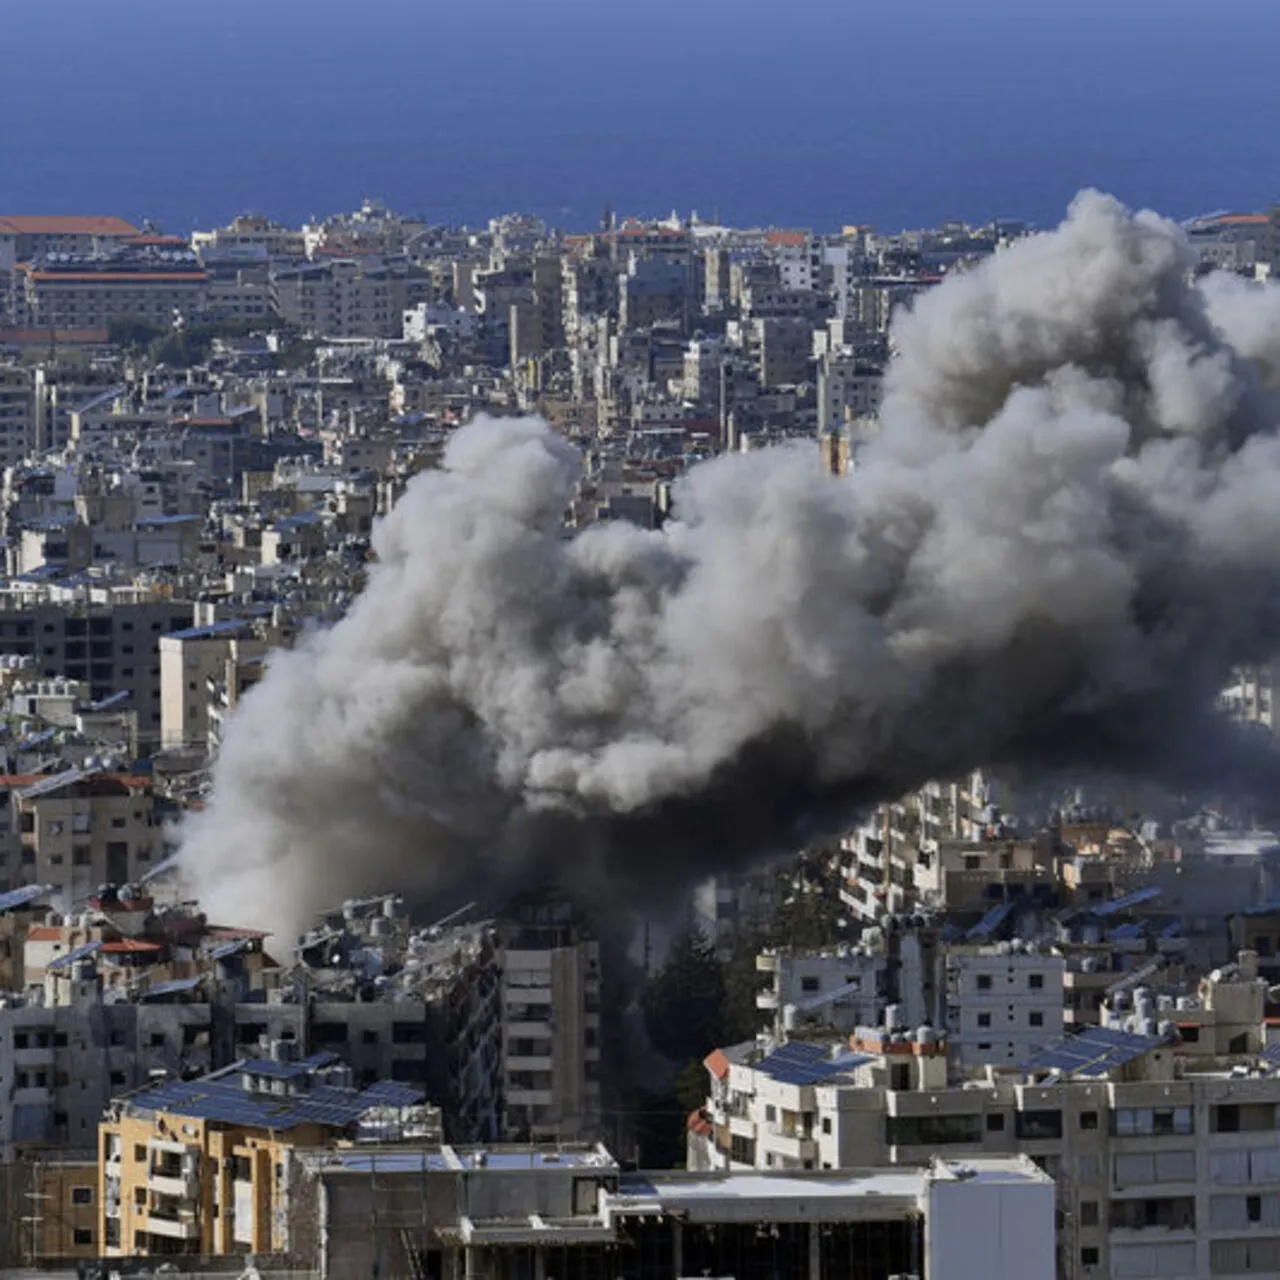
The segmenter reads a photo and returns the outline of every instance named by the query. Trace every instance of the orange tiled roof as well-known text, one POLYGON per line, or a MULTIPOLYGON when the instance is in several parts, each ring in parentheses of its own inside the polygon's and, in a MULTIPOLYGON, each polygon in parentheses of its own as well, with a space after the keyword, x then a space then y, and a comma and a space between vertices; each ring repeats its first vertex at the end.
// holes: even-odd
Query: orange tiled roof
POLYGON ((722 1050, 716 1049, 704 1059, 704 1065, 719 1079, 723 1080, 728 1075, 730 1063, 722 1050))
POLYGON ((31 927, 27 932, 27 941, 52 941, 61 940, 64 931, 58 927, 42 925, 31 927))
POLYGON ((808 241, 808 235, 805 231, 782 230, 770 230, 767 236, 767 243, 772 246, 785 247, 803 247, 808 241))
POLYGON ((1265 214, 1225 214, 1213 220, 1216 224, 1225 225, 1265 225, 1269 223, 1269 216, 1265 214))
POLYGON ((127 938, 111 942, 104 943, 100 950, 109 953, 129 953, 159 951, 163 949, 161 944, 140 939, 127 938))
POLYGON ((17 215, 13 216, 0 216, 0 235, 89 235, 130 237, 140 235, 139 229, 120 218, 108 216, 17 215))

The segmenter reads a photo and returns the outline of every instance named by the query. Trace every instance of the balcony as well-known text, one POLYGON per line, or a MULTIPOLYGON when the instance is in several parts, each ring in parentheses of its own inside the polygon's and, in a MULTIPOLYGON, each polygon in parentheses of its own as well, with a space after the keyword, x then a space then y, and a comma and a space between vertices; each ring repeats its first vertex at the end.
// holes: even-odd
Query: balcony
POLYGON ((171 1196, 180 1200, 197 1200, 199 1195, 199 1177, 194 1173, 188 1174, 152 1171, 148 1173, 147 1185, 150 1190, 161 1195, 171 1196))
POLYGON ((147 1215, 147 1230, 152 1234, 182 1240, 197 1240, 200 1235, 200 1227, 193 1213, 189 1215, 162 1215, 153 1211, 147 1215))

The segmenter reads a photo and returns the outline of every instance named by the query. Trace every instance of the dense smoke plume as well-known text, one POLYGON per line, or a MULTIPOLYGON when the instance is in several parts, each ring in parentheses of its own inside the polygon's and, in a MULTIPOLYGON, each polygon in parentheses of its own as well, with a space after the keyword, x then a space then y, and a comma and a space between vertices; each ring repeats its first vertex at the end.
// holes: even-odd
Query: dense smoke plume
POLYGON ((615 522, 565 537, 560 522, 580 475, 576 452, 538 421, 478 421, 455 434, 442 470, 419 476, 374 537, 378 565, 343 622, 277 658, 237 715, 217 763, 212 804, 187 830, 184 867, 211 912, 292 934, 318 908, 362 891, 502 890, 545 878, 631 900, 767 856, 838 828, 867 803, 979 764, 1118 769, 1174 782, 1222 780, 1256 792, 1272 785, 1274 757, 1231 733, 1210 708, 1229 663, 1271 654, 1280 631, 1280 444, 1271 430, 1280 415, 1267 387, 1280 365, 1278 293, 1231 284, 1188 285, 1189 249, 1173 224, 1085 192, 1058 231, 1023 242, 935 289, 899 320, 880 433, 861 444, 856 471, 840 480, 822 474, 813 443, 722 458, 693 469, 677 488, 677 520, 655 533, 615 522))

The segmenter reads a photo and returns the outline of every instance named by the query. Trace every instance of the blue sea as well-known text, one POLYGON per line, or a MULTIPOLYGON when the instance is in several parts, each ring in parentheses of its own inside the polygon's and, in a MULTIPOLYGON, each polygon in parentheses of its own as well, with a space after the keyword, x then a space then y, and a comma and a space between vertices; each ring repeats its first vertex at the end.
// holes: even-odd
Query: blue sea
POLYGON ((887 229, 997 216, 1054 223, 1075 191, 1090 184, 1178 217, 1219 208, 1258 209, 1280 197, 1280 0, 970 0, 965 5, 934 0, 642 0, 216 0, 0 0, 0 214, 94 212, 155 219, 179 234, 250 209, 290 222, 356 205, 367 195, 435 221, 482 223, 497 212, 527 210, 571 230, 595 226, 606 203, 621 214, 698 213, 740 224, 804 225, 827 230, 855 220, 887 229))

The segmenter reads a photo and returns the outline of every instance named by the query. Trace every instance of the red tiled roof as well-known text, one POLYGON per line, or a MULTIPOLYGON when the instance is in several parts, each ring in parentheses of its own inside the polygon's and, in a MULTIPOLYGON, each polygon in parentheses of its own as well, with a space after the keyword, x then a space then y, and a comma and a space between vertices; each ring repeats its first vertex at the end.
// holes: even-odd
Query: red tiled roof
POLYGON ((204 929, 204 937, 226 939, 255 938, 263 939, 271 935, 267 932, 250 929, 224 926, 210 925, 204 929))
POLYGON ((140 939, 128 938, 106 943, 99 949, 103 952, 112 953, 132 953, 158 951, 163 949, 161 944, 140 939))
POLYGON ((64 931, 59 927, 43 925, 31 927, 27 932, 27 941, 50 941, 61 940, 64 931))
POLYGON ((139 229, 120 218, 108 216, 17 215, 13 216, 0 216, 0 235, 88 235, 130 237, 139 235, 139 229))
POLYGON ((767 235, 767 243, 772 246, 783 247, 801 247, 808 243, 808 235, 805 231, 783 230, 770 230, 767 235))
POLYGON ((721 1049, 716 1049, 704 1059, 704 1064, 716 1078, 722 1080, 727 1077, 729 1070, 729 1061, 721 1049))
POLYGON ((1269 214, 1224 214, 1212 220, 1216 223, 1222 225, 1265 225, 1269 223, 1269 214))
MULTIPOLYGON (((101 778, 109 778, 128 786, 146 787, 152 785, 153 779, 148 775, 132 775, 121 773, 111 773, 107 774, 86 774, 80 781, 101 778)), ((43 774, 6 775, 0 773, 0 789, 20 788, 31 785, 38 781, 55 775, 43 774)))

